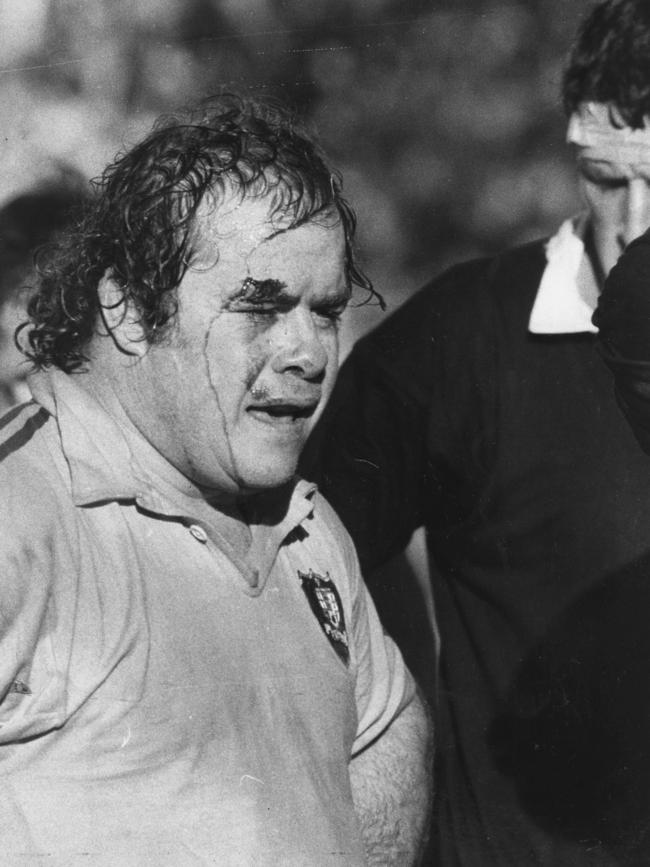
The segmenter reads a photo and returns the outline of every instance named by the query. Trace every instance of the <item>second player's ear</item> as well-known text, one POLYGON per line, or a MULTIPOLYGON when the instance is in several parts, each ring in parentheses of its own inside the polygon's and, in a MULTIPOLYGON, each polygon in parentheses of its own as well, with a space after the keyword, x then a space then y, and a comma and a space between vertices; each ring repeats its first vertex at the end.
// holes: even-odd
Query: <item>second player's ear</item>
POLYGON ((146 353, 148 346, 145 333, 140 321, 140 317, 132 302, 126 298, 123 289, 107 270, 100 280, 97 289, 100 308, 100 313, 105 332, 102 336, 110 336, 118 348, 127 354, 141 357, 146 353))

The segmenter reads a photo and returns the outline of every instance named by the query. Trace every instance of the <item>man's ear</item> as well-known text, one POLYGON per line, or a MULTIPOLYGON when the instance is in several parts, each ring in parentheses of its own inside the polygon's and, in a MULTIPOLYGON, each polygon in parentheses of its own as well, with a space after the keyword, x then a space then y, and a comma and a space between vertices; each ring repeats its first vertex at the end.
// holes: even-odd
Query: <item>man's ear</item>
POLYGON ((106 334, 102 336, 110 336, 119 350, 127 354, 140 357, 146 354, 148 347, 147 339, 138 314, 133 304, 126 298, 122 289, 114 279, 108 270, 106 271, 99 282, 97 290, 100 307, 100 313, 106 334))

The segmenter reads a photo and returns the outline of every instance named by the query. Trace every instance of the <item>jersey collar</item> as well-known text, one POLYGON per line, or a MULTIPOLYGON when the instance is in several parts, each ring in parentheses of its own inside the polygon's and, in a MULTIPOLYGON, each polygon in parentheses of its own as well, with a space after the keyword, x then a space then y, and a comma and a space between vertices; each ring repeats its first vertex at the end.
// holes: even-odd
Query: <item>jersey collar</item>
POLYGON ((276 494, 272 491, 254 498, 250 524, 252 543, 247 555, 242 558, 222 532, 214 512, 198 489, 157 453, 149 443, 135 431, 125 429, 82 387, 75 382, 76 377, 52 368, 30 376, 30 388, 35 401, 55 417, 60 434, 62 449, 69 467, 73 502, 79 507, 113 501, 134 501, 141 508, 158 515, 198 523, 224 553, 234 562, 245 581, 244 586, 249 595, 257 595, 261 592, 281 546, 314 512, 315 484, 298 478, 276 494))
POLYGON ((591 266, 585 252, 584 238, 587 226, 587 215, 581 215, 563 222, 557 233, 546 243, 546 264, 531 313, 528 326, 530 333, 545 334, 598 333, 591 320, 597 301, 597 290, 591 266))

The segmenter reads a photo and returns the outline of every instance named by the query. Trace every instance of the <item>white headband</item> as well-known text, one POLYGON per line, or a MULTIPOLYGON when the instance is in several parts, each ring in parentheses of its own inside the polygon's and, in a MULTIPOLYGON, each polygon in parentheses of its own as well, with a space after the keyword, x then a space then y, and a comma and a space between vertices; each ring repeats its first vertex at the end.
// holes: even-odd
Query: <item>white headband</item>
POLYGON ((607 104, 592 102, 581 103, 579 110, 571 115, 567 133, 567 141, 580 147, 587 158, 637 165, 650 165, 650 124, 637 130, 627 126, 617 127, 612 122, 610 108, 607 104))

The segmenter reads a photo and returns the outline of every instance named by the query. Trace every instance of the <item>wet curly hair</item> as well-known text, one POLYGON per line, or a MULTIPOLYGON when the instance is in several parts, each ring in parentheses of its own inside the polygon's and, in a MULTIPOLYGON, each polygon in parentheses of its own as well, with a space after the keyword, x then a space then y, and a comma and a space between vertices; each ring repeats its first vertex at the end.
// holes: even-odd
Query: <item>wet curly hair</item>
POLYGON ((562 93, 564 107, 567 115, 575 112, 581 102, 594 101, 609 104, 623 123, 633 128, 641 128, 650 114, 650 3, 646 0, 606 0, 593 7, 580 28, 563 78, 562 93))
POLYGON ((356 217, 342 195, 340 175, 331 168, 311 136, 300 127, 289 110, 276 103, 227 94, 206 101, 183 114, 162 117, 142 142, 117 158, 94 183, 97 194, 77 228, 39 261, 39 289, 29 303, 25 353, 39 369, 53 365, 67 372, 81 369, 88 360, 85 351, 96 330, 101 312, 97 286, 107 272, 138 313, 146 341, 161 342, 174 320, 177 309, 177 286, 199 256, 195 218, 201 203, 208 200, 215 209, 229 189, 243 196, 266 196, 270 204, 270 219, 278 215, 289 217, 292 227, 333 212, 341 222, 345 233, 347 270, 350 281, 381 301, 352 254, 356 217))

